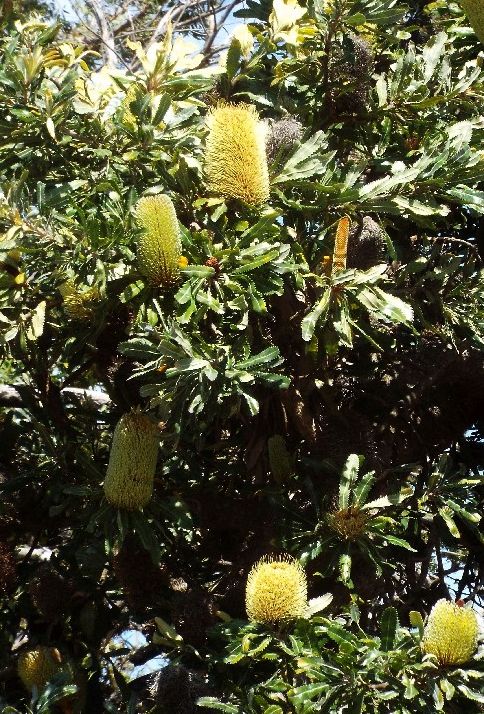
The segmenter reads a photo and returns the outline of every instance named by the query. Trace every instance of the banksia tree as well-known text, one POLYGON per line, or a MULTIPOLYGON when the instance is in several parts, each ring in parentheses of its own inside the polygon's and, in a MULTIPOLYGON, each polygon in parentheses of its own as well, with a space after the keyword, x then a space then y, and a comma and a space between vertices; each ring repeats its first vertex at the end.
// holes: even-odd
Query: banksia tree
POLYGON ((484 4, 482 0, 460 0, 460 3, 473 29, 480 41, 480 42, 484 44, 484 4))
POLYGON ((254 565, 249 573, 246 588, 246 608, 249 619, 263 623, 277 623, 305 617, 308 607, 306 574, 298 561, 287 556, 277 557, 268 556, 263 558, 254 565))
POLYGON ((52 680, 54 676, 60 672, 62 668, 62 658, 60 653, 56 648, 43 646, 39 646, 22 653, 19 657, 18 664, 18 674, 27 690, 31 692, 34 688, 41 690, 52 680))
POLYGON ((478 622, 476 614, 470 608, 442 599, 435 604, 430 613, 424 632, 422 644, 424 653, 434 655, 442 666, 453 666, 465 664, 471 659, 476 650, 479 630, 478 622))
POLYGON ((179 277, 181 252, 180 229, 174 205, 169 196, 162 194, 142 197, 136 205, 135 213, 138 225, 142 229, 142 233, 138 240, 138 261, 140 270, 151 285, 169 289, 175 284, 179 277))
POLYGON ((114 506, 128 510, 140 509, 148 503, 151 498, 158 451, 159 433, 157 425, 146 415, 135 410, 122 416, 117 425, 114 432, 107 471, 104 483, 104 490, 107 500, 114 506))
POLYGON ((251 205, 259 205, 268 200, 270 191, 267 161, 265 148, 267 128, 259 117, 255 107, 245 104, 234 105, 230 104, 220 104, 209 112, 207 122, 209 130, 205 152, 205 170, 208 187, 212 192, 225 197, 239 199, 251 205))
MULTIPOLYGON (((484 673, 480 648, 473 654, 473 624, 436 628, 434 612, 425 631, 424 616, 442 592, 465 599, 477 614, 482 607, 482 465, 484 456, 483 167, 484 64, 481 44, 465 19, 463 7, 478 33, 482 3, 420 0, 237 0, 106 3, 80 2, 100 24, 94 5, 103 5, 113 42, 102 27, 85 43, 70 27, 45 24, 39 16, 0 17, 0 709, 25 712, 31 698, 16 675, 17 653, 28 643, 56 644, 65 659, 62 674, 30 708, 57 709, 70 671, 84 670, 87 683, 85 711, 191 713, 203 709, 259 714, 267 712, 360 712, 364 714, 481 714, 484 673), (244 25, 220 38, 228 52, 213 39, 228 8, 244 25), (167 662, 157 694, 150 685, 167 662), (173 21, 160 28, 160 6, 173 21)), ((14 8, 58 4, 48 0, 4 1, 14 8)))

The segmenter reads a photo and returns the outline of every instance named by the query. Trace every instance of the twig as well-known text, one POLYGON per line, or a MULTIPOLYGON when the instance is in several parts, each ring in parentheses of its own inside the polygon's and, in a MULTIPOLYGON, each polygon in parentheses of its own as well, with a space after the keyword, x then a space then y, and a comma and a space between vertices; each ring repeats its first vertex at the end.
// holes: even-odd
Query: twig
POLYGON ((220 29, 236 6, 242 2, 242 0, 232 0, 226 8, 224 13, 220 20, 220 24, 217 23, 216 15, 214 15, 214 28, 208 36, 202 51, 202 54, 207 55, 211 49, 213 44, 220 29))
POLYGON ((94 14, 100 30, 100 37, 104 46, 104 54, 106 65, 110 68, 116 66, 116 60, 118 56, 114 48, 114 37, 102 6, 98 0, 86 0, 86 5, 94 14))
POLYGON ((452 237, 440 237, 435 237, 430 239, 435 242, 440 242, 445 243, 443 242, 455 243, 464 245, 472 251, 479 263, 483 262, 481 258, 477 249, 473 244, 466 240, 458 238, 452 237))

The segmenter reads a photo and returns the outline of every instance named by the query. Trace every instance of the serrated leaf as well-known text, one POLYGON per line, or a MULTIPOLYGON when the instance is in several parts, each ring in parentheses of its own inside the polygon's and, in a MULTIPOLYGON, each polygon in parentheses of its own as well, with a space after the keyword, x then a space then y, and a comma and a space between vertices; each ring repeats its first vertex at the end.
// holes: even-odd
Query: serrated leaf
POLYGON ((409 620, 412 626, 417 628, 419 632, 420 637, 423 637, 424 631, 424 624, 422 616, 420 612, 416 611, 410 611, 409 616, 409 620))
POLYGON ((331 300, 331 292, 329 288, 324 290, 322 297, 316 305, 303 319, 301 324, 303 340, 308 342, 312 339, 316 325, 320 319, 324 323, 325 319, 327 315, 331 300))
POLYGON ((216 710, 224 712, 228 714, 240 714, 240 709, 236 706, 228 704, 223 703, 219 700, 213 697, 203 697, 197 700, 197 706, 201 707, 205 707, 216 710))
POLYGON ((350 495, 357 478, 360 466, 360 461, 357 454, 350 454, 347 459, 340 478, 338 501, 338 505, 339 509, 346 509, 350 504, 350 495))
POLYGON ((352 562, 350 554, 342 554, 339 559, 339 569, 342 582, 347 583, 350 581, 351 573, 351 566, 352 562))
POLYGON ((299 145, 288 158, 280 173, 272 179, 272 184, 280 184, 285 182, 304 179, 324 172, 327 166, 335 154, 335 152, 330 152, 322 156, 313 156, 319 151, 327 145, 327 138, 323 131, 318 131, 306 141, 299 145))
POLYGON ((324 594, 324 595, 310 599, 308 603, 308 616, 310 617, 315 614, 318 613, 327 608, 333 599, 333 594, 329 593, 324 594))
POLYGON ((41 301, 32 313, 31 319, 31 323, 27 331, 27 335, 28 339, 32 340, 36 340, 43 334, 45 319, 46 301, 41 301))

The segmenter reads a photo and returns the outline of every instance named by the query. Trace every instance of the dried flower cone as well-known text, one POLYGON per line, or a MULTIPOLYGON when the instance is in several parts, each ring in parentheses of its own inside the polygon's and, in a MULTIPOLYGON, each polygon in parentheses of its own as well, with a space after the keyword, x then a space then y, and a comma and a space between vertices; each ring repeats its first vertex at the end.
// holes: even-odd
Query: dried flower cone
POLYGON ((205 169, 208 186, 211 191, 224 197, 240 199, 250 205, 260 205, 268 200, 270 191, 267 161, 265 148, 267 128, 259 118, 257 111, 253 106, 244 104, 235 105, 227 104, 220 104, 210 111, 207 118, 209 133, 206 146, 205 169))
POLYGON ((300 563, 286 555, 282 557, 264 557, 253 566, 248 576, 246 590, 246 608, 249 619, 258 622, 269 623, 282 622, 305 617, 308 605, 306 575, 300 563))
POLYGON ((107 500, 116 507, 128 510, 136 510, 146 505, 151 498, 158 451, 159 437, 157 426, 144 414, 137 412, 131 412, 122 416, 115 429, 112 442, 109 462, 104 485, 104 489, 107 500))
POLYGON ((18 662, 18 674, 27 690, 32 691, 34 687, 38 690, 43 689, 46 685, 62 668, 62 659, 59 651, 55 648, 40 646, 20 654, 18 662))
POLYGON ((379 225, 369 216, 364 216, 356 222, 352 223, 349 233, 347 256, 347 267, 365 270, 380 263, 385 262, 386 244, 383 231, 379 225))
POLYGON ((425 628, 422 646, 425 653, 434 655, 442 666, 450 666, 463 664, 470 660, 476 650, 479 629, 476 614, 469 608, 441 599, 434 606, 431 611, 425 628))
POLYGON ((475 33, 483 45, 484 43, 484 4, 483 0, 461 0, 461 5, 475 33))
POLYGON ((40 615, 48 622, 53 622, 59 619, 68 607, 72 595, 72 591, 65 579, 58 573, 47 565, 40 568, 32 580, 29 585, 29 591, 33 603, 40 615))
POLYGON ((178 280, 181 254, 180 228, 174 206, 170 198, 162 193, 152 196, 142 197, 137 203, 135 211, 137 222, 143 232, 138 241, 138 259, 140 271, 148 280, 150 284, 167 289, 171 288, 178 280))
POLYGON ((272 161, 278 154, 281 150, 286 155, 297 141, 301 140, 303 133, 303 125, 292 117, 269 123, 268 134, 266 140, 266 151, 269 161, 272 161))

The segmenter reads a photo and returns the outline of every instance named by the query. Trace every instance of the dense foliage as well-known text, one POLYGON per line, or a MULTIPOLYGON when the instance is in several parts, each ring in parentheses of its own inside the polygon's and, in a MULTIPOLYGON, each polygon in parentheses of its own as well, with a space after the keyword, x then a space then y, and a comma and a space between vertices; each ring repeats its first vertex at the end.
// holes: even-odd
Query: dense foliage
POLYGON ((235 31, 227 51, 213 64, 169 25, 152 44, 128 42, 114 64, 38 14, 4 14, 0 40, 0 375, 0 712, 150 712, 187 714, 218 709, 233 714, 483 712, 484 654, 476 639, 483 598, 483 438, 484 78, 482 46, 458 3, 385 0, 248 0, 236 14, 247 25, 235 31), (159 655, 171 663, 153 674, 140 666, 159 655))

